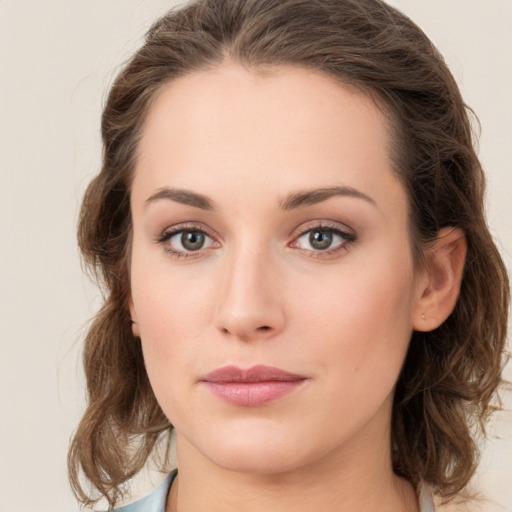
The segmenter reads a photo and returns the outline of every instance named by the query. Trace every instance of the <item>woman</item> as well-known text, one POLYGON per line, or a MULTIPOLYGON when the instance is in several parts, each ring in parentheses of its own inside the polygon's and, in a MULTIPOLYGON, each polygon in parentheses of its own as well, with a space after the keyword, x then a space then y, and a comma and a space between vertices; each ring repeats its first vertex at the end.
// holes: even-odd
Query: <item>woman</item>
POLYGON ((473 148, 468 114, 456 85, 443 60, 421 30, 399 12, 378 0, 199 0, 169 13, 151 28, 147 40, 114 82, 103 116, 104 160, 102 170, 89 186, 82 208, 78 239, 86 261, 104 282, 107 297, 87 336, 84 357, 90 402, 70 448, 70 478, 80 500, 95 502, 79 482, 80 471, 113 507, 122 493, 122 485, 143 467, 158 441, 175 431, 178 467, 148 499, 120 510, 168 511, 254 510, 433 511, 432 492, 441 500, 461 499, 479 458, 474 438, 483 427, 501 379, 509 292, 506 271, 487 228, 483 213, 483 174, 473 148))

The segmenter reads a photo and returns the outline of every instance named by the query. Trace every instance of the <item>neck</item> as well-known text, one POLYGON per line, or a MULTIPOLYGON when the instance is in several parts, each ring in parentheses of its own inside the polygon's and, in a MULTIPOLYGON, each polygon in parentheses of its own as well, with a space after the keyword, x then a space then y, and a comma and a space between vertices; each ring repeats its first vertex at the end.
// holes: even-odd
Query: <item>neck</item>
POLYGON ((169 495, 166 512, 233 512, 243 510, 247 512, 261 512, 271 510, 275 512, 310 512, 314 510, 330 510, 338 512, 352 512, 359 509, 368 512, 418 512, 419 508, 414 488, 406 481, 397 477, 392 471, 389 436, 389 429, 375 444, 375 432, 367 432, 340 449, 293 470, 279 473, 260 473, 235 471, 221 467, 205 457, 185 439, 177 434, 178 476, 169 495))
POLYGON ((224 479, 220 482, 215 479, 204 480, 197 485, 191 485, 186 476, 178 475, 169 495, 166 512, 240 512, 262 512, 270 510, 274 512, 311 512, 311 510, 327 510, 339 512, 352 512, 356 510, 364 510, 370 512, 419 512, 417 498, 413 488, 409 483, 393 475, 388 484, 375 482, 371 485, 363 485, 362 481, 353 486, 349 486, 350 479, 342 483, 335 479, 320 481, 312 475, 308 475, 309 481, 284 477, 268 479, 260 478, 233 478, 229 480, 224 479))

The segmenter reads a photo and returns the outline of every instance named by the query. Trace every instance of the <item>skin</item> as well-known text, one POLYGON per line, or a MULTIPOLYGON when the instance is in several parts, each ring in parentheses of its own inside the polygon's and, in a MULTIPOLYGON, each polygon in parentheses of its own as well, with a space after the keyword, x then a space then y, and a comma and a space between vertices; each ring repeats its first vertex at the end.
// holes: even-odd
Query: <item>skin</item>
POLYGON ((446 231, 429 255, 430 272, 415 270, 408 233, 408 200, 394 170, 388 149, 390 132, 383 113, 368 97, 317 72, 285 66, 262 73, 228 62, 214 70, 194 72, 164 86, 151 106, 144 126, 131 194, 133 229, 130 308, 136 335, 141 337, 146 366, 155 395, 176 430, 179 476, 169 496, 166 510, 195 511, 267 510, 418 511, 414 489, 392 473, 390 451, 390 425, 393 391, 414 329, 431 330, 441 323, 452 309, 457 296, 465 251, 463 237, 455 230, 446 231), (256 364, 270 365, 307 377, 302 386, 276 401, 260 407, 240 407, 225 403, 212 394, 200 379, 210 371, 229 364, 247 368, 256 364), (343 186, 342 193, 311 204, 282 208, 294 193, 343 186), (186 251, 179 230, 205 233, 205 244, 199 249, 186 251), (311 245, 309 234, 319 229, 333 239, 327 250, 311 245), (188 196, 167 191, 186 191, 208 197, 211 208, 188 196))

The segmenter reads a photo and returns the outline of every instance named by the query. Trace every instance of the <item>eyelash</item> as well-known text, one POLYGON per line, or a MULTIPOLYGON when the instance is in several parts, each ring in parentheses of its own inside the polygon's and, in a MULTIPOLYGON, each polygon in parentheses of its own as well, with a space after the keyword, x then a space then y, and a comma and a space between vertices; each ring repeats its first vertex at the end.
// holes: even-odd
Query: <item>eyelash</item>
POLYGON ((316 231, 319 232, 326 232, 340 237, 343 241, 343 242, 325 250, 313 250, 301 249, 309 254, 309 256, 316 258, 323 258, 335 255, 342 251, 347 251, 356 240, 356 235, 352 232, 342 229, 337 225, 323 222, 319 222, 314 225, 303 228, 295 238, 292 247, 294 247, 298 240, 305 235, 316 231))
MULTIPOLYGON (((311 257, 318 258, 329 257, 337 254, 342 251, 347 251, 356 240, 356 235, 352 232, 342 230, 338 225, 322 222, 317 222, 316 224, 303 228, 294 238, 288 247, 297 247, 297 243, 299 239, 309 233, 317 231, 330 233, 343 239, 344 241, 333 247, 322 250, 316 250, 300 249, 311 257)), ((166 252, 176 258, 196 258, 201 256, 203 251, 208 248, 201 248, 196 251, 177 250, 172 248, 168 242, 176 235, 188 232, 201 234, 212 240, 212 246, 219 243, 204 230, 195 225, 180 225, 167 229, 156 239, 156 243, 161 244, 166 252)))
POLYGON ((173 249, 168 242, 176 235, 188 232, 201 234, 211 239, 215 243, 216 243, 213 237, 208 234, 205 230, 200 228, 196 225, 190 224, 192 225, 179 225, 166 230, 157 238, 156 242, 162 245, 165 251, 169 253, 172 256, 178 258, 192 258, 201 256, 202 249, 198 249, 197 251, 184 251, 173 249))

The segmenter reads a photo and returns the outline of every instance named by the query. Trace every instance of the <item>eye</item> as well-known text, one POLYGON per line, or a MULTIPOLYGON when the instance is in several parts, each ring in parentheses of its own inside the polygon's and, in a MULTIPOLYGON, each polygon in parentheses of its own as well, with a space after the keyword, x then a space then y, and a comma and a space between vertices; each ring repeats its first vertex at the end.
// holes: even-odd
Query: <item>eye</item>
POLYGON ((178 228, 166 231, 158 241, 164 246, 165 250, 176 256, 188 256, 188 253, 191 253, 212 247, 215 241, 203 231, 198 229, 192 229, 178 228))
POLYGON ((314 249, 319 250, 324 250, 329 248, 332 244, 335 237, 334 233, 330 231, 321 230, 317 230, 313 231, 310 231, 308 237, 308 242, 310 246, 314 249))
POLYGON ((342 249, 355 240, 355 235, 334 227, 322 226, 317 226, 302 232, 293 243, 291 247, 296 247, 307 251, 317 253, 332 254, 342 249))

